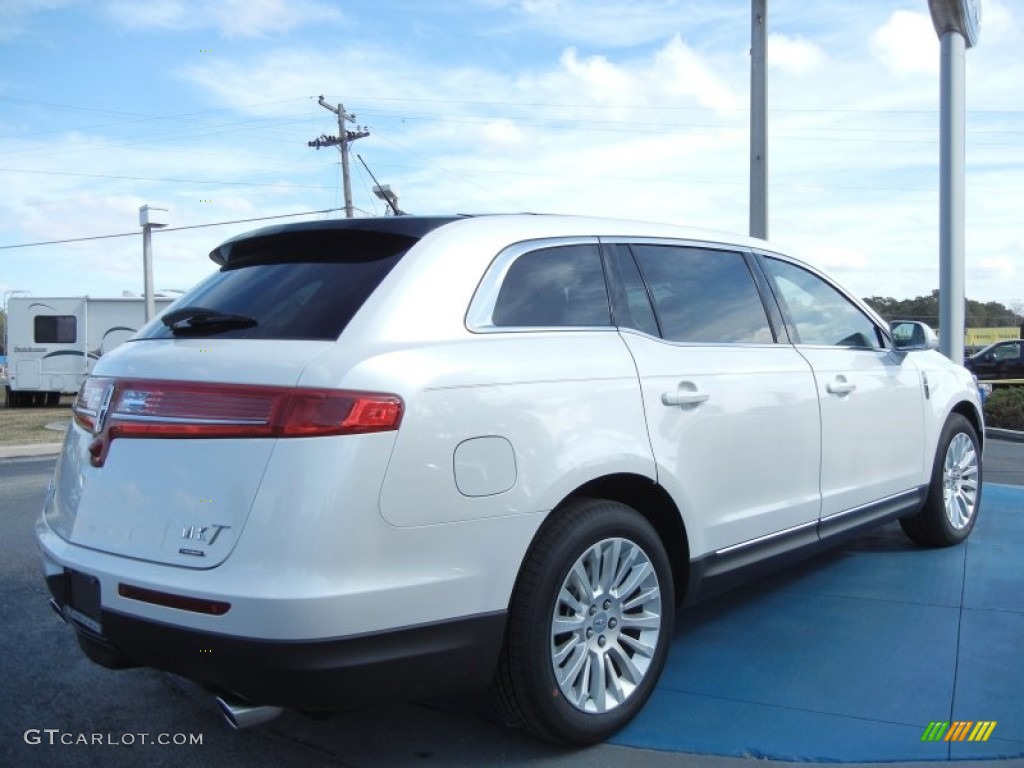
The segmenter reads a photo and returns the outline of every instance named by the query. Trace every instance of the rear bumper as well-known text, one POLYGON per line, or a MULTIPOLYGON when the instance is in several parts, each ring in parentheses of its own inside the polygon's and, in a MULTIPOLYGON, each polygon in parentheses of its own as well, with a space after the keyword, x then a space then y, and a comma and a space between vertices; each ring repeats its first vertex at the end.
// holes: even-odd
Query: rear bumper
POLYGON ((350 709, 375 700, 408 699, 486 687, 493 677, 503 640, 506 617, 504 611, 350 637, 296 641, 271 641, 231 636, 162 624, 107 610, 99 611, 99 632, 68 613, 66 579, 60 574, 46 578, 54 600, 76 632, 83 651, 95 662, 110 668, 149 666, 185 677, 219 693, 230 693, 253 703, 316 711, 350 709))

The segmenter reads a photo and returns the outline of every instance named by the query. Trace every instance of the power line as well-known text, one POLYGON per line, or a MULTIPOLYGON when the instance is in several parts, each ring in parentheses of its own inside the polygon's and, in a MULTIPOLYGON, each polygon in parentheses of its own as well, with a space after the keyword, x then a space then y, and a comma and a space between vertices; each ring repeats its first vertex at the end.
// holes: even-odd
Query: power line
MULTIPOLYGON (((518 102, 503 100, 477 100, 444 98, 384 97, 373 95, 356 95, 361 100, 367 102, 401 102, 443 104, 462 104, 478 106, 552 107, 573 108, 659 110, 665 111, 726 112, 747 112, 747 107, 722 108, 718 107, 650 105, 646 104, 576 104, 560 102, 518 102)), ((939 109, 883 109, 861 108, 786 108, 772 107, 768 113, 843 113, 866 114, 919 114, 938 115, 939 109)), ((967 114, 992 114, 1023 115, 1024 109, 969 109, 967 114)))
MULTIPOLYGON (((295 217, 330 213, 342 210, 341 208, 329 208, 321 210, 235 220, 201 224, 162 228, 161 232, 179 231, 270 220, 295 217)), ((120 233, 28 243, 9 245, 0 245, 0 250, 23 248, 59 244, 138 236, 140 232, 120 233)))
POLYGON ((0 172, 20 173, 42 175, 66 176, 155 182, 170 183, 186 183, 193 184, 247 186, 257 187, 286 188, 327 189, 331 188, 323 185, 278 184, 236 181, 208 180, 129 176, 124 175, 96 174, 72 172, 64 172, 10 168, 0 168, 0 172))

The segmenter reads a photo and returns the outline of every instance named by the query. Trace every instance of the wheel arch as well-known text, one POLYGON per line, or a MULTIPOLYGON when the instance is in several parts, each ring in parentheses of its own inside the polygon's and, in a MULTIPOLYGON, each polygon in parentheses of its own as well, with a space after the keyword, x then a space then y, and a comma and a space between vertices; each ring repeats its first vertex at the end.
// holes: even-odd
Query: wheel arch
POLYGON ((628 473, 618 473, 593 479, 575 489, 559 502, 549 515, 550 520, 570 502, 582 498, 601 498, 619 502, 633 508, 647 520, 656 530, 668 556, 672 569, 676 605, 680 604, 686 594, 689 580, 689 542, 680 512, 669 494, 663 487, 644 476, 628 473))
POLYGON ((959 401, 951 410, 951 414, 956 413, 965 417, 971 424, 974 428, 982 448, 984 448, 985 438, 982 415, 973 404, 967 401, 959 401))

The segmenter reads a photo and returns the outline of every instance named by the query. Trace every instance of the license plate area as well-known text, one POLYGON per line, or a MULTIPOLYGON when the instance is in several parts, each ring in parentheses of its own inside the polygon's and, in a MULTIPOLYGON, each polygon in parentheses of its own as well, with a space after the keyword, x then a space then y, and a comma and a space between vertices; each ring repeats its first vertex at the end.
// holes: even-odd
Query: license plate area
POLYGON ((67 602, 64 608, 67 616, 77 624, 99 635, 103 634, 100 621, 101 613, 100 582, 96 577, 68 569, 65 572, 67 595, 67 602))

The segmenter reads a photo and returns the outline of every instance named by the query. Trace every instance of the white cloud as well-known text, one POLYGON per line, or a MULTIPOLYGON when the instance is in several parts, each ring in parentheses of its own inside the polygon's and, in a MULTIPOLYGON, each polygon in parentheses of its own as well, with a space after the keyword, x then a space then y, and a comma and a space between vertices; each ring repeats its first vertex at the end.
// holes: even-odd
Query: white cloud
POLYGON ((979 35, 978 47, 995 45, 1017 39, 1021 33, 1021 20, 1013 15, 1008 4, 1002 0, 985 0, 982 6, 981 23, 979 35))
POLYGON ((562 0, 476 0, 476 4, 507 11, 533 34, 541 34, 573 43, 610 49, 662 42, 674 34, 697 27, 709 18, 729 17, 732 11, 714 2, 693 3, 679 0, 562 0))
POLYGON ((189 8, 184 0, 151 0, 147 2, 132 2, 132 0, 112 0, 105 5, 105 12, 115 23, 128 29, 151 28, 170 29, 191 27, 198 24, 198 20, 189 13, 189 8))
POLYGON ((561 68, 580 88, 579 92, 585 100, 600 103, 619 103, 628 102, 630 94, 634 92, 636 84, 633 78, 623 69, 611 63, 605 56, 593 55, 581 59, 575 47, 565 50, 560 60, 561 68))
POLYGON ((512 121, 507 119, 500 119, 486 122, 480 132, 484 148, 491 148, 499 151, 503 151, 512 146, 521 145, 527 141, 527 133, 512 121))
POLYGON ((218 0, 212 3, 201 0, 108 0, 104 10, 114 22, 129 29, 150 29, 154 28, 171 30, 215 28, 226 38, 254 38, 281 34, 306 25, 336 22, 344 17, 335 5, 315 0, 218 0))
POLYGON ((769 67, 778 69, 788 74, 802 76, 818 72, 826 62, 826 56, 821 47, 813 42, 801 37, 793 37, 781 34, 770 33, 767 40, 767 59, 769 67))
POLYGON ((919 74, 936 75, 939 70, 939 44, 929 14, 920 12, 900 10, 894 12, 884 26, 875 31, 871 40, 873 54, 891 73, 899 75, 910 75, 919 74))
POLYGON ((991 277, 1001 280, 1011 280, 1017 278, 1019 271, 1019 266, 1015 261, 1005 256, 984 258, 980 262, 980 268, 991 273, 991 277))
POLYGON ((689 46, 677 34, 656 54, 654 71, 650 74, 662 85, 661 90, 665 95, 674 96, 692 97, 699 106, 725 110, 735 109, 741 102, 731 90, 715 66, 689 46))
POLYGON ((807 248, 803 253, 803 257, 811 261, 821 268, 828 270, 857 270, 866 268, 869 263, 869 257, 863 251, 855 248, 834 243, 818 243, 807 248))
POLYGON ((31 17, 38 14, 55 11, 81 3, 83 0, 0 0, 0 42, 15 39, 26 31, 31 17))

